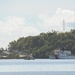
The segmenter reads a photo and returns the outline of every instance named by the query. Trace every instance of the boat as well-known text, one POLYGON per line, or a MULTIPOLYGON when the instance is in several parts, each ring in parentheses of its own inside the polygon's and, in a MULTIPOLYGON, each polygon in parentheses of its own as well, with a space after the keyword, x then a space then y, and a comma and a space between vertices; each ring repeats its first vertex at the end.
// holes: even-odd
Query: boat
POLYGON ((65 50, 57 50, 55 51, 53 56, 49 55, 49 58, 52 59, 75 59, 75 56, 73 55, 72 55, 71 51, 65 50))
POLYGON ((33 54, 28 54, 26 58, 24 59, 29 60, 34 60, 35 58, 34 59, 33 54))

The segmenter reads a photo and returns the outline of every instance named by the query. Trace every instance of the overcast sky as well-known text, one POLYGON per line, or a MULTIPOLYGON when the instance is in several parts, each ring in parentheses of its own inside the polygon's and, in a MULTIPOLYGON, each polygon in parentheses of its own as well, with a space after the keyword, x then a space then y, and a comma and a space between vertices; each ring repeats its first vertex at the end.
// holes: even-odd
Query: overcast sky
POLYGON ((75 4, 75 0, 0 0, 0 47, 4 47, 4 48, 8 46, 9 42, 14 41, 12 40, 16 40, 21 37, 24 37, 32 35, 37 35, 42 32, 47 32, 52 30, 63 31, 63 27, 62 29, 63 23, 63 19, 65 22, 65 31, 69 31, 71 29, 75 28, 75 4))

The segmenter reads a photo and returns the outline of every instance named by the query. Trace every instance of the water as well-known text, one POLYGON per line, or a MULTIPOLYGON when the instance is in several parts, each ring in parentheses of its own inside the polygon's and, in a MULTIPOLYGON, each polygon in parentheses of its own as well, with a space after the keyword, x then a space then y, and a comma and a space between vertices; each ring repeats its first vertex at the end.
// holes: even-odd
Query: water
POLYGON ((59 72, 46 72, 48 71, 45 72, 41 71, 43 72, 39 72, 35 71, 37 72, 8 72, 0 73, 0 75, 75 75, 75 72, 65 72, 67 71, 61 72, 63 71, 59 72))
POLYGON ((63 60, 59 60, 53 59, 54 60, 50 59, 41 59, 31 60, 17 59, 0 59, 0 75, 75 75, 75 59, 70 59, 66 60, 68 59, 63 60))

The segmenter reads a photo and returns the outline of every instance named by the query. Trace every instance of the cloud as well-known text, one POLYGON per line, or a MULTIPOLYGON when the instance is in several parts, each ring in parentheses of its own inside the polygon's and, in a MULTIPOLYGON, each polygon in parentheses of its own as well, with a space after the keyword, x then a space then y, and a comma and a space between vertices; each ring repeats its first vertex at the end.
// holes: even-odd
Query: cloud
POLYGON ((41 32, 46 32, 54 30, 60 31, 64 30, 62 29, 63 25, 63 19, 65 22, 65 30, 67 30, 67 31, 71 29, 73 24, 74 27, 75 21, 75 11, 64 9, 58 8, 54 14, 55 15, 49 16, 48 12, 47 14, 45 13, 39 14, 38 12, 38 17, 35 16, 34 18, 38 21, 35 22, 33 18, 32 20, 33 22, 32 23, 29 21, 30 20, 23 17, 14 17, 16 16, 7 17, 3 20, 0 20, 0 47, 3 46, 1 47, 6 47, 9 43, 10 42, 19 38, 20 37, 28 36, 33 35, 37 35, 41 32))
POLYGON ((56 12, 56 14, 66 21, 67 22, 74 22, 75 20, 75 11, 64 9, 58 8, 56 12))
POLYGON ((0 21, 0 29, 1 31, 0 32, 7 33, 11 32, 17 29, 18 29, 24 25, 24 18, 14 17, 9 17, 7 18, 6 18, 2 21, 0 21), (3 32, 3 30, 4 30, 4 31, 3 32))
POLYGON ((13 17, 8 17, 1 21, 0 22, 0 47, 5 47, 9 44, 8 43, 19 38, 19 37, 23 37, 26 36, 24 37, 31 35, 36 35, 40 33, 38 29, 32 26, 27 26, 26 19, 22 17, 17 17, 11 16, 13 17))
POLYGON ((58 8, 55 13, 54 15, 50 16, 47 14, 40 14, 39 17, 41 24, 46 30, 47 28, 47 31, 53 30, 62 31, 63 23, 63 19, 65 22, 65 26, 67 30, 70 30, 72 28, 72 24, 71 26, 67 25, 66 27, 66 22, 68 25, 69 21, 71 23, 72 22, 73 23, 74 22, 75 24, 75 11, 64 9, 58 8))

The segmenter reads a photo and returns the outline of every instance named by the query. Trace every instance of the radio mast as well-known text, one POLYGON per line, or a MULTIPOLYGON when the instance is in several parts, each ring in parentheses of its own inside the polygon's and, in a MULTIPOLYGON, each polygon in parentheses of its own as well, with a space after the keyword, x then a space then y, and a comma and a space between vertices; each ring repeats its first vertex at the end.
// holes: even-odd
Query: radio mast
POLYGON ((65 29, 65 21, 63 19, 63 27, 62 28, 64 33, 65 29))

